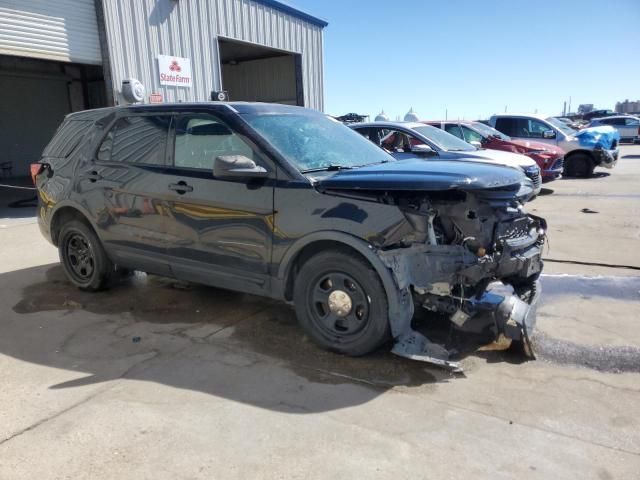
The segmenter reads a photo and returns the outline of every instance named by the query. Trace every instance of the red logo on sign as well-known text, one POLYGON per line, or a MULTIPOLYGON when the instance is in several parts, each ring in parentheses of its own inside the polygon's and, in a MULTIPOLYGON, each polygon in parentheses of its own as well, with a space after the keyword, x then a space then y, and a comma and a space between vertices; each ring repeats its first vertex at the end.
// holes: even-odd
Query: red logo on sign
POLYGON ((182 70, 177 60, 172 60, 172 61, 169 67, 169 70, 173 72, 179 72, 182 70))

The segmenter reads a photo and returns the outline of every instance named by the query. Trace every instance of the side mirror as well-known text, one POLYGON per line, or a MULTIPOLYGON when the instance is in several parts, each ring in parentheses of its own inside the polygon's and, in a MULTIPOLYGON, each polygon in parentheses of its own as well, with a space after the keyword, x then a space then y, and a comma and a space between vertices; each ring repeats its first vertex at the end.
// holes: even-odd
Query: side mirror
POLYGON ((243 155, 223 155, 215 158, 213 168, 213 176, 220 179, 231 178, 264 178, 269 175, 266 169, 258 165, 251 159, 243 155))
POLYGON ((542 135, 544 139, 551 139, 556 138, 556 134, 554 130, 545 130, 542 135))
POLYGON ((428 145, 424 144, 416 144, 418 145, 413 145, 411 148, 411 152, 416 154, 429 155, 433 154, 435 153, 433 149, 428 145))
POLYGON ((480 141, 474 140, 476 141, 470 141, 469 143, 475 147, 479 149, 482 148, 482 143, 480 141))

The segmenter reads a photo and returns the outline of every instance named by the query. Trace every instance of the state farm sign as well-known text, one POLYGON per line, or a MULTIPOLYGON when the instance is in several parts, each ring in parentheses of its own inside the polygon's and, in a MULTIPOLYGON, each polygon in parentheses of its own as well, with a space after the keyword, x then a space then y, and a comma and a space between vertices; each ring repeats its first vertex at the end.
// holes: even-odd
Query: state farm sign
POLYGON ((166 85, 186 87, 192 87, 191 66, 190 59, 164 55, 158 55, 159 77, 161 85, 166 85))

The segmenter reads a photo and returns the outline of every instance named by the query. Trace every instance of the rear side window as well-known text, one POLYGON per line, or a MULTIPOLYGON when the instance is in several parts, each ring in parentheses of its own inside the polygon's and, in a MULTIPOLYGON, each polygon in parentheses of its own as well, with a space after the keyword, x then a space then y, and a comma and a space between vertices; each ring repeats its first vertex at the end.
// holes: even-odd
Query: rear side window
POLYGON ((59 128, 54 136, 43 152, 43 156, 58 158, 67 158, 78 146, 89 130, 93 126, 93 121, 81 120, 66 120, 59 128))
POLYGON ((155 115, 153 116, 136 116, 120 118, 116 122, 102 142, 97 153, 97 160, 135 164, 166 166, 166 148, 171 116, 155 115))
POLYGON ((505 134, 509 136, 521 136, 517 134, 516 122, 514 118, 497 118, 496 121, 495 128, 505 134))
POLYGON ((625 125, 630 126, 636 126, 640 125, 640 120, 633 118, 629 118, 625 119, 625 125))

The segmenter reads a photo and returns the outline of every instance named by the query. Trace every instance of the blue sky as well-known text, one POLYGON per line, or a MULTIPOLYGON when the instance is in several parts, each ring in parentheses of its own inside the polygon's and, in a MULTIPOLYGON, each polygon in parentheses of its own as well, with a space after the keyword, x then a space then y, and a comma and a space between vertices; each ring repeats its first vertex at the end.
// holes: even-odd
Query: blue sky
POLYGON ((383 108, 392 119, 406 113, 411 106, 425 119, 443 119, 447 108, 449 118, 483 118, 507 108, 512 112, 561 113, 563 102, 572 96, 572 111, 581 103, 592 103, 601 108, 613 108, 617 100, 640 99, 640 0, 528 0, 290 0, 290 4, 327 20, 330 24, 325 30, 325 111, 333 115, 353 112, 375 115, 383 108))

